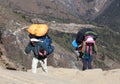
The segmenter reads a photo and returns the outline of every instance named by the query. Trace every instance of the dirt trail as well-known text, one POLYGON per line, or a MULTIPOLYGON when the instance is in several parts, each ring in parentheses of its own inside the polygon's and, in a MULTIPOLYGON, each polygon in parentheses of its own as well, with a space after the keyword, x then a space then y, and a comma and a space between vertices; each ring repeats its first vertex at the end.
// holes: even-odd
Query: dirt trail
POLYGON ((58 68, 48 67, 49 71, 49 73, 47 74, 43 72, 42 72, 41 68, 38 69, 38 73, 36 74, 31 73, 31 70, 30 70, 27 72, 17 71, 7 70, 0 68, 0 84, 57 84, 55 83, 60 84, 119 84, 120 82, 120 69, 116 69, 107 71, 102 71, 101 69, 97 69, 82 71, 75 69, 70 69, 58 68))

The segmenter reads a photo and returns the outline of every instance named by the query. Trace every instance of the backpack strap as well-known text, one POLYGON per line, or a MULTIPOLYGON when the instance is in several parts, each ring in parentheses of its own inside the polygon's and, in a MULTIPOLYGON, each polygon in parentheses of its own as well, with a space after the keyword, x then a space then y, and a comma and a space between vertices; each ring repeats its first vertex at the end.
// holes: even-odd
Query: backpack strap
POLYGON ((88 54, 92 55, 95 50, 96 52, 96 48, 95 43, 90 45, 87 45, 87 44, 84 40, 83 45, 82 51, 84 55, 87 54, 88 54))
POLYGON ((83 43, 83 46, 81 50, 83 54, 85 50, 85 41, 83 41, 82 45, 83 43))

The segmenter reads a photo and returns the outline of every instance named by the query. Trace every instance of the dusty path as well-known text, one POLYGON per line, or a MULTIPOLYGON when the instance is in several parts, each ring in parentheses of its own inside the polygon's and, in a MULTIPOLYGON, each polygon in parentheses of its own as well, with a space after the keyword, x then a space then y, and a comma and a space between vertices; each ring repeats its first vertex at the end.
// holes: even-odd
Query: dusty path
POLYGON ((17 71, 13 71, 5 70, 0 68, 0 84, 57 84, 55 83, 60 84, 120 84, 120 69, 116 69, 108 71, 102 71, 101 69, 97 69, 82 71, 75 69, 69 69, 57 68, 49 67, 49 73, 47 74, 41 71, 41 68, 38 69, 38 73, 36 74, 32 74, 30 69, 28 72, 17 71))

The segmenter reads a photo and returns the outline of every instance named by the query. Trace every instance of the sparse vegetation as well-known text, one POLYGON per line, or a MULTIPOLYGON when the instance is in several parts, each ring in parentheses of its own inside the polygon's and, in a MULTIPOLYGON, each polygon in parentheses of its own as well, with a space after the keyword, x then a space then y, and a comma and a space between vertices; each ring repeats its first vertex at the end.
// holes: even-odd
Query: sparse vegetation
POLYGON ((120 8, 120 5, 119 7, 120 1, 120 0, 114 0, 110 6, 100 15, 95 19, 95 21, 99 26, 104 25, 104 26, 107 25, 108 26, 113 30, 117 32, 120 32, 120 10, 119 12, 120 8))
POLYGON ((71 44, 72 41, 75 36, 72 34, 62 32, 54 31, 50 31, 50 35, 53 40, 57 43, 62 46, 66 49, 70 51, 73 51, 73 48, 71 44))

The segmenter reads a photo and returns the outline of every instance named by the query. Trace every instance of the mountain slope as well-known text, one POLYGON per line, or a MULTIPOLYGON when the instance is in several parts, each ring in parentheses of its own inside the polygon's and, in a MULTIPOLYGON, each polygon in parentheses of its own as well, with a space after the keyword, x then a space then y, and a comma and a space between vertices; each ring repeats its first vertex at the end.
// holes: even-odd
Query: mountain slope
POLYGON ((105 10, 104 12, 97 17, 94 21, 99 25, 105 26, 105 25, 110 27, 111 28, 115 31, 120 32, 120 0, 114 0, 110 6, 106 9, 105 10))
MULTIPOLYGON (((48 64, 51 65, 52 65, 56 67, 73 68, 76 68, 81 69, 81 61, 77 61, 76 58, 75 54, 72 51, 71 41, 75 38, 75 34, 82 28, 92 28, 99 34, 99 38, 97 40, 99 50, 98 55, 98 57, 96 57, 95 68, 98 67, 103 69, 120 68, 120 61, 119 63, 120 57, 119 59, 120 51, 119 53, 120 47, 118 46, 119 40, 119 33, 112 31, 108 28, 101 28, 88 24, 76 24, 72 23, 68 24, 62 23, 64 24, 53 22, 51 22, 43 21, 49 25, 50 30, 49 35, 50 33, 52 40, 53 38, 53 43, 55 47, 55 51, 50 57, 49 55, 48 64)), ((26 30, 26 29, 30 24, 31 23, 27 23, 23 18, 9 10, 9 8, 5 8, 1 6, 0 7, 0 11, 1 9, 0 16, 1 21, 0 24, 0 41, 5 51, 5 55, 2 54, 4 53, 0 51, 1 52, 0 56, 0 60, 3 56, 5 56, 16 65, 15 69, 19 69, 22 70, 27 67, 27 68, 31 68, 31 63, 33 55, 34 54, 30 54, 30 56, 26 55, 25 55, 24 51, 25 47, 29 41, 28 33, 26 30)), ((8 63, 3 64, 6 65, 8 65, 8 63)), ((2 50, 1 48, 0 50, 2 50)))
POLYGON ((88 19, 95 16, 96 18, 96 15, 100 15, 98 14, 105 9, 113 0, 30 0, 32 1, 26 0, 0 0, 1 4, 3 4, 9 7, 10 8, 12 8, 12 10, 18 13, 26 14, 27 15, 31 15, 35 17, 37 16, 38 17, 48 20, 53 21, 51 20, 55 20, 61 22, 83 22, 83 20, 88 19))

